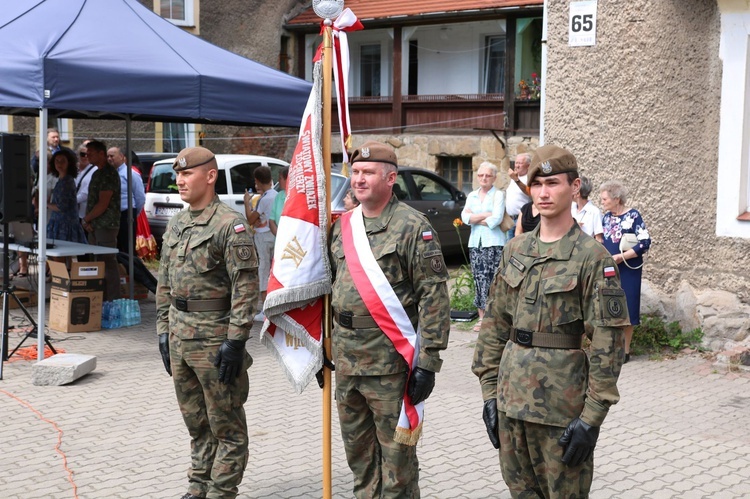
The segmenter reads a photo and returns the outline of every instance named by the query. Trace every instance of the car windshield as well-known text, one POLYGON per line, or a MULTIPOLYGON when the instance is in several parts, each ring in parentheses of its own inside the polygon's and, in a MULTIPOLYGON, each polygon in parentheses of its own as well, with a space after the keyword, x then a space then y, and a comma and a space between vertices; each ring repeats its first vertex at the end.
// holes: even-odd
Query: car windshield
POLYGON ((159 164, 154 166, 151 175, 150 192, 159 193, 166 193, 177 192, 175 180, 176 176, 171 163, 167 163, 165 164, 159 164))

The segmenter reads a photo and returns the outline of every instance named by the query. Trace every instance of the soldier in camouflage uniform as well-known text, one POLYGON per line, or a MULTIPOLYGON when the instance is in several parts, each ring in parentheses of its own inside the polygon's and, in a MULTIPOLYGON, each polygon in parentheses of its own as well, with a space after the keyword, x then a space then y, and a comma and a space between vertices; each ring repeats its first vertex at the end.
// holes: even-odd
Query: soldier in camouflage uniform
POLYGON ((593 473, 593 452, 601 426, 611 405, 620 400, 616 384, 624 357, 623 328, 629 324, 627 308, 616 265, 604 247, 582 231, 573 220, 570 209, 573 194, 580 186, 576 159, 569 151, 553 145, 539 147, 533 156, 528 178, 532 198, 541 215, 540 225, 533 231, 515 238, 506 246, 490 292, 488 307, 477 342, 472 369, 480 380, 484 402, 483 416, 490 440, 499 451, 502 475, 513 496, 525 498, 576 498, 588 496, 593 473), (591 345, 588 354, 580 348, 585 326, 591 345))
POLYGON ((330 256, 334 275, 332 302, 334 311, 333 354, 336 367, 336 398, 342 435, 348 462, 354 476, 354 496, 358 498, 419 498, 417 447, 396 443, 393 439, 408 379, 409 396, 415 405, 429 396, 434 386, 434 376, 441 366, 439 351, 447 347, 449 332, 449 300, 446 283, 448 276, 438 239, 426 217, 399 201, 391 192, 397 177, 397 160, 393 148, 370 140, 351 155, 351 184, 363 211, 365 227, 373 254, 415 327, 419 326, 419 357, 412 375, 408 378, 408 365, 382 330, 378 328, 352 280, 347 264, 341 238, 341 225, 337 221, 331 232, 330 256))
POLYGON ((171 218, 164 236, 156 298, 159 347, 166 370, 173 378, 177 399, 191 438, 192 464, 188 473, 189 490, 182 498, 235 498, 248 460, 248 430, 243 406, 248 397, 249 383, 247 371, 253 361, 245 349, 258 296, 257 256, 249 228, 241 215, 220 201, 213 188, 219 173, 214 155, 206 148, 196 147, 182 150, 173 164, 181 197, 190 207, 171 218))

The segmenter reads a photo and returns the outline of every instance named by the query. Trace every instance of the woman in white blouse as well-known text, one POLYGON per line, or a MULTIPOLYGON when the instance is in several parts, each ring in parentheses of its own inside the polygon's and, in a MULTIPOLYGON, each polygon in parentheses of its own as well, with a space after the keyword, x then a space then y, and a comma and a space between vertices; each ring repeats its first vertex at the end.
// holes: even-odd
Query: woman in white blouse
POLYGON ((475 283, 475 296, 474 305, 478 308, 479 320, 474 327, 474 331, 479 331, 484 314, 489 288, 500 260, 503 248, 506 243, 506 234, 499 228, 505 209, 505 193, 494 186, 497 175, 497 167, 489 162, 483 162, 477 172, 477 177, 480 187, 469 194, 461 216, 462 222, 471 226, 469 244, 470 261, 475 283))
POLYGON ((584 232, 595 238, 599 243, 603 242, 603 234, 602 215, 600 210, 592 203, 588 199, 593 187, 592 182, 586 177, 581 176, 581 188, 573 197, 574 202, 571 206, 572 215, 584 232))

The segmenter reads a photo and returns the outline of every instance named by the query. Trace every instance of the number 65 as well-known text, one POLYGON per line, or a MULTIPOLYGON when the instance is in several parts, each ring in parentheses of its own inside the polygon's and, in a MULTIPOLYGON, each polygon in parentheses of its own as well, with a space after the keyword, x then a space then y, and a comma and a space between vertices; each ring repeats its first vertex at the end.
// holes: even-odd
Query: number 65
POLYGON ((573 32, 586 31, 591 31, 593 28, 592 14, 587 14, 583 15, 576 15, 572 16, 571 23, 571 27, 573 32))

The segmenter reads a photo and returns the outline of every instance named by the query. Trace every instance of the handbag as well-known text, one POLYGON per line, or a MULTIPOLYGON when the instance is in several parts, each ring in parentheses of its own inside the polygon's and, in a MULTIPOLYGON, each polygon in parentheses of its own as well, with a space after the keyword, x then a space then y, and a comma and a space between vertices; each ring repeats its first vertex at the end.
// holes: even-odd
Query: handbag
MULTIPOLYGON (((619 249, 621 254, 628 250, 633 248, 639 244, 638 242, 637 235, 633 233, 623 233, 619 245, 619 249)), ((646 261, 635 267, 629 265, 624 257, 622 262, 629 268, 635 270, 640 269, 646 261)))
POLYGON ((511 229, 515 227, 516 223, 516 222, 506 211, 500 224, 500 229, 504 232, 506 232, 511 229))

